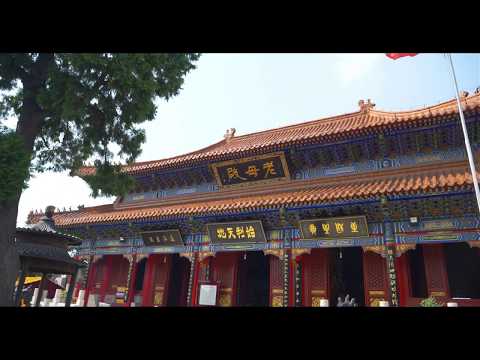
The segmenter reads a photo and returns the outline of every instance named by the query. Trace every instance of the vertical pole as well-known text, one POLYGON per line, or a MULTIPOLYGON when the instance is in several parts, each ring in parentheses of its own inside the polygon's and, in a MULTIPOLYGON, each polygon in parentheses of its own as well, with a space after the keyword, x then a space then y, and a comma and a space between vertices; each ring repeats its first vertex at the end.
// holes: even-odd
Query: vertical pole
POLYGON ((86 307, 88 303, 88 301, 90 294, 90 290, 92 286, 92 284, 95 278, 96 268, 96 264, 94 261, 94 257, 92 254, 89 261, 89 265, 87 273, 87 279, 85 289, 85 295, 84 302, 83 306, 86 307))
POLYGON ((302 284, 303 280, 302 267, 302 259, 297 256, 294 261, 295 278, 294 285, 295 283, 294 290, 294 298, 295 306, 302 306, 302 298, 303 288, 302 284))
POLYGON ((472 177, 479 213, 480 213, 480 192, 475 165, 468 134, 463 112, 461 105, 459 94, 458 86, 455 73, 452 59, 451 54, 448 54, 449 61, 451 69, 451 73, 455 89, 455 94, 463 132, 464 136, 465 144, 472 177))
POLYGON ((24 265, 22 264, 20 271, 20 275, 18 285, 16 290, 15 299, 15 306, 20 306, 20 304, 23 292, 23 289, 25 281, 25 277, 26 273, 24 265))
POLYGON ((384 223, 384 239, 386 251, 387 271, 388 285, 389 283, 390 297, 392 306, 397 307, 399 306, 398 302, 397 279, 397 274, 395 266, 395 242, 393 225, 389 220, 384 223))
POLYGON ((69 287, 66 298, 65 303, 65 307, 70 307, 72 298, 73 297, 73 293, 75 289, 76 280, 78 276, 79 270, 79 268, 77 268, 71 278, 69 287))
POLYGON ((194 307, 197 303, 197 292, 198 284, 199 262, 197 258, 197 253, 193 253, 191 268, 191 275, 190 273, 191 281, 189 287, 190 301, 190 305, 194 307))
POLYGON ((292 255, 292 251, 290 248, 289 253, 290 251, 289 272, 289 300, 288 305, 291 306, 295 306, 296 290, 297 281, 296 280, 296 266, 297 268, 296 262, 292 255))
POLYGON ((398 276, 399 298, 399 306, 407 306, 408 300, 409 295, 410 297, 410 286, 409 286, 407 257, 408 255, 404 253, 400 257, 396 258, 396 267, 398 276))
POLYGON ((104 301, 107 290, 109 286, 112 268, 113 256, 115 255, 107 255, 105 259, 105 268, 104 272, 103 283, 100 292, 99 301, 105 302, 104 301))
MULTIPOLYGON (((290 288, 291 260, 290 262, 291 256, 291 249, 292 247, 289 230, 282 229, 281 231, 283 239, 283 246, 284 250, 283 261, 283 306, 285 307, 290 305, 290 288)), ((283 222, 286 226, 285 220, 283 222)), ((282 215, 279 216, 282 217, 282 215)))
POLYGON ((127 307, 129 307, 134 297, 136 283, 137 265, 137 258, 136 254, 134 254, 131 260, 129 271, 129 279, 126 303, 127 301, 127 307))
POLYGON ((152 276, 154 268, 155 263, 154 265, 155 256, 154 254, 150 254, 147 259, 146 264, 144 276, 143 291, 142 295, 143 299, 142 302, 142 306, 152 306, 151 297, 153 281, 153 276, 152 276))
POLYGON ((42 275, 41 282, 40 282, 38 295, 35 303, 35 307, 39 307, 41 299, 42 299, 43 293, 45 286, 47 274, 46 273, 42 273, 42 275))

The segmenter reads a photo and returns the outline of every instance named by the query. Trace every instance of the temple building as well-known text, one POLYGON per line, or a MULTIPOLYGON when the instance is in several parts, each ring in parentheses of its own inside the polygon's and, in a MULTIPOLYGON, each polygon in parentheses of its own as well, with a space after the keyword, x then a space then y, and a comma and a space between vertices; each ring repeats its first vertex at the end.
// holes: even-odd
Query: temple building
MULTIPOLYGON (((480 223, 455 99, 413 111, 391 112, 381 111, 369 100, 360 102, 356 112, 243 135, 236 135, 235 129, 229 129, 222 140, 198 151, 175 157, 123 166, 123 171, 136 179, 136 189, 111 204, 55 213, 54 218, 58 229, 84 239, 76 254, 76 258, 89 261, 73 298, 83 289, 87 300, 93 293, 102 302, 118 306, 200 306, 204 285, 216 286, 214 302, 217 306, 317 306, 328 303, 336 307, 338 297, 352 296, 359 306, 378 306, 382 301, 394 306, 418 306, 421 300, 433 296, 440 302, 456 302, 461 306, 480 306, 480 223)), ((480 152, 480 93, 470 94, 463 92, 461 99, 475 156, 480 152)), ((81 168, 80 176, 91 174, 93 167, 81 168)), ((28 221, 34 222, 43 214, 31 213, 28 221)))

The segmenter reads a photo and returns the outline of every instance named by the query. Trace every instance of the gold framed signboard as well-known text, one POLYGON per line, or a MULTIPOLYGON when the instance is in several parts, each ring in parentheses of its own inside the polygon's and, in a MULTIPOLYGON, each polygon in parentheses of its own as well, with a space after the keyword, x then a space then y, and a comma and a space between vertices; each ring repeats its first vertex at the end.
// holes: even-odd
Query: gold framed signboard
POLYGON ((366 216, 355 216, 351 217, 347 217, 329 218, 304 220, 299 221, 300 225, 301 235, 303 240, 326 239, 348 239, 364 237, 368 237, 369 235, 366 216))
POLYGON ((183 246, 184 244, 179 230, 175 229, 176 230, 169 230, 147 231, 142 233, 142 238, 145 246, 183 246))
POLYGON ((284 152, 273 153, 235 160, 221 162, 210 165, 215 178, 218 185, 222 188, 234 187, 290 180, 290 175, 284 152))
POLYGON ((258 220, 253 221, 246 221, 227 223, 213 223, 207 224, 207 231, 211 242, 215 244, 240 244, 253 243, 266 242, 266 238, 263 227, 262 222, 258 220))

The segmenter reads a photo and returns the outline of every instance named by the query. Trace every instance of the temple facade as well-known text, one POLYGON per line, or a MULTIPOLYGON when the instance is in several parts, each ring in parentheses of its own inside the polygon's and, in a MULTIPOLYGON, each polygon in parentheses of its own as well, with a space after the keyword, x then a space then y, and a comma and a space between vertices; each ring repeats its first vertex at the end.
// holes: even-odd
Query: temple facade
MULTIPOLYGON (((118 306, 201 306, 205 285, 216 286, 215 301, 216 306, 336 306, 338 297, 352 296, 359 306, 376 306, 387 301, 392 306, 418 306, 421 300, 433 296, 441 302, 453 301, 462 306, 480 305, 480 223, 455 100, 412 111, 394 112, 380 111, 369 101, 360 101, 357 112, 239 136, 230 128, 222 140, 201 150, 172 158, 126 165, 122 170, 136 179, 136 189, 111 204, 55 213, 56 227, 84 239, 75 256, 88 262, 73 298, 83 289, 87 300, 93 293, 102 302, 118 306)), ((464 91, 461 99, 475 156, 480 150, 480 92, 470 95, 464 91)), ((81 168, 80 176, 91 174, 93 167, 81 168)), ((31 213, 28 221, 33 222, 43 214, 31 213)))

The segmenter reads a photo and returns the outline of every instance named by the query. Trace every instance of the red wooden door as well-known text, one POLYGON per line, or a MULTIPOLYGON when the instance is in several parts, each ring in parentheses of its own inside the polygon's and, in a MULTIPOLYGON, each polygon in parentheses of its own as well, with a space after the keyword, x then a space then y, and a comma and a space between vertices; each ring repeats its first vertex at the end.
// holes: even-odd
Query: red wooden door
POLYGON ((328 249, 312 249, 310 254, 302 255, 302 261, 301 259, 303 277, 302 275, 302 302, 304 306, 311 306, 315 307, 320 306, 320 299, 329 299, 330 295, 329 272, 329 264, 328 249))
POLYGON ((387 260, 380 255, 372 252, 364 252, 363 255, 364 288, 365 294, 365 306, 378 306, 379 301, 389 300, 388 285, 386 261, 387 260))
POLYGON ((425 274, 426 278, 428 295, 441 298, 446 298, 450 297, 449 290, 448 279, 443 244, 433 244, 431 245, 422 245, 425 268, 425 274))
POLYGON ((165 306, 168 292, 168 282, 170 274, 171 262, 171 255, 157 254, 149 255, 147 262, 144 287, 143 304, 145 306, 165 306))
POLYGON ((124 257, 120 255, 112 255, 109 264, 109 277, 107 280, 108 282, 105 287, 105 297, 109 298, 107 302, 111 303, 115 303, 115 295, 119 287, 120 288, 128 288, 127 279, 128 279, 129 261, 124 257))
POLYGON ((94 294, 101 295, 101 291, 104 280, 107 264, 106 258, 105 256, 98 260, 94 263, 94 267, 95 271, 94 270, 92 285, 90 290, 90 294, 94 294))
POLYGON ((219 306, 236 306, 237 288, 237 272, 240 253, 232 252, 228 252, 226 253, 217 253, 215 257, 211 258, 210 272, 212 281, 218 282, 219 286, 219 291, 218 302, 219 306))

